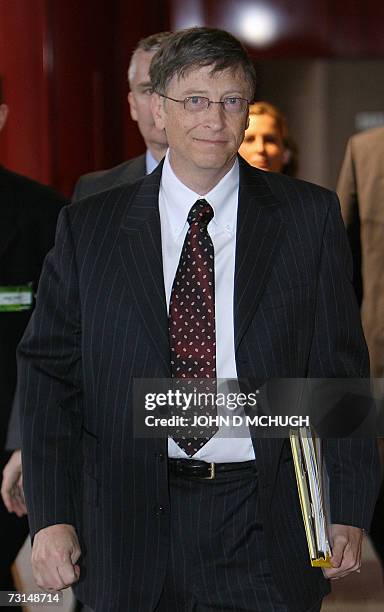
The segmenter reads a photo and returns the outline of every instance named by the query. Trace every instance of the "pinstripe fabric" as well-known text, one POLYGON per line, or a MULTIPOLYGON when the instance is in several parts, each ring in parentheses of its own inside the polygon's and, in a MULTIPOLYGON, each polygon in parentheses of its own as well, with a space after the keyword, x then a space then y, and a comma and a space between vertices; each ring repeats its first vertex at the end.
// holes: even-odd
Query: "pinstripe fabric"
MULTIPOLYGON (((264 542, 263 527, 257 518, 258 490, 257 470, 251 468, 242 472, 220 473, 216 481, 198 481, 171 475, 170 480, 172 521, 170 542, 170 552, 165 585, 156 612, 209 612, 288 612, 288 607, 283 603, 272 578, 264 542)), ((318 602, 312 610, 320 610, 318 602)))
MULTIPOLYGON (((76 590, 78 597, 99 612, 129 610, 137 612, 153 610, 161 594, 166 570, 169 546, 170 520, 165 440, 138 439, 133 436, 132 409, 132 386, 134 377, 168 377, 170 359, 162 269, 158 193, 161 168, 139 182, 105 192, 64 209, 61 215, 55 248, 47 258, 40 283, 37 306, 19 350, 19 400, 22 412, 25 485, 32 534, 52 523, 74 523, 80 535, 83 554, 81 581, 76 590)), ((235 310, 236 360, 239 377, 256 381, 275 376, 363 376, 368 374, 368 358, 350 282, 350 259, 336 199, 324 189, 285 177, 254 170, 240 160, 240 184, 234 306, 235 310)), ((264 524, 265 543, 273 579, 285 603, 297 612, 305 611, 328 590, 321 572, 308 567, 308 556, 296 491, 290 451, 283 441, 254 439, 260 485, 256 519, 264 524)), ((327 455, 332 481, 333 520, 368 527, 374 502, 378 467, 374 446, 364 442, 328 442, 327 455)))
POLYGON ((228 610, 239 612, 287 612, 273 583, 265 552, 262 525, 256 521, 257 491, 258 482, 256 470, 251 469, 242 473, 220 474, 217 480, 198 482, 184 478, 171 476, 171 502, 172 520, 170 554, 165 588, 157 612, 189 612, 193 609, 228 610))

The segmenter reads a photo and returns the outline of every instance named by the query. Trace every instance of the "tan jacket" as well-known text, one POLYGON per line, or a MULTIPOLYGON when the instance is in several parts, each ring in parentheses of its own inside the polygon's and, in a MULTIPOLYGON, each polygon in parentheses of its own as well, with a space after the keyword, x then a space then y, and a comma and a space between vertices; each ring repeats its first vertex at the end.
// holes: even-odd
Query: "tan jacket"
MULTIPOLYGON (((343 217, 349 234, 355 263, 359 261, 359 250, 361 254, 362 306, 362 320, 370 354, 372 375, 376 377, 384 377, 384 127, 370 130, 355 135, 349 140, 337 187, 337 191, 340 198, 343 217)), ((361 271, 357 270, 356 279, 361 271)))

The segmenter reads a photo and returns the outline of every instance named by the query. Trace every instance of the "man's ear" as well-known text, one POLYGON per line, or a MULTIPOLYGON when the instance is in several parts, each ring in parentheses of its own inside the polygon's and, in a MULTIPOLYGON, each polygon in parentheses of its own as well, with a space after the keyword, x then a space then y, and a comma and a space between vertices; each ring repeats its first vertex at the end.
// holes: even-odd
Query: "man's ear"
POLYGON ((127 99, 129 104, 130 110, 130 112, 132 120, 137 121, 138 119, 136 102, 134 97, 131 91, 128 94, 127 99))
POLYGON ((7 105, 5 104, 0 104, 0 131, 2 130, 5 124, 9 113, 9 109, 7 105))
POLYGON ((157 129, 161 130, 165 129, 165 120, 164 99, 160 96, 154 92, 151 97, 151 109, 155 125, 157 129))

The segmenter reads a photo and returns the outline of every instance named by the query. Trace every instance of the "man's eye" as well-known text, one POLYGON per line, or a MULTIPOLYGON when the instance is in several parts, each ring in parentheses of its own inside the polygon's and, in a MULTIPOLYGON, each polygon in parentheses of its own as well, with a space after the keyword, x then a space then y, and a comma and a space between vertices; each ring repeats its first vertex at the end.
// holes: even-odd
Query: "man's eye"
POLYGON ((195 105, 198 106, 202 104, 202 98, 198 96, 191 96, 189 99, 191 105, 195 105))
POLYGON ((148 88, 144 90, 143 89, 143 94, 148 96, 152 95, 153 91, 153 88, 148 88))
POLYGON ((231 98, 226 98, 224 101, 225 104, 230 106, 231 105, 237 105, 239 102, 239 98, 233 97, 229 97, 231 98))

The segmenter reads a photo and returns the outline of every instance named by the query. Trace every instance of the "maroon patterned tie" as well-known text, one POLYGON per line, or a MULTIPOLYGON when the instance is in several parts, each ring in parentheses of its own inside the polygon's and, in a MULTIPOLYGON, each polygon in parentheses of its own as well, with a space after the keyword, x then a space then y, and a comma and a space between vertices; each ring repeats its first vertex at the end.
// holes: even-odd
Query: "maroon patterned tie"
MULTIPOLYGON (((184 379, 213 379, 210 384, 205 383, 204 387, 199 383, 193 387, 189 386, 190 392, 208 389, 211 393, 216 391, 216 350, 215 317, 214 264, 214 248, 207 227, 214 214, 212 207, 203 198, 195 202, 188 215, 189 228, 186 235, 172 288, 169 313, 169 325, 172 377, 184 379)), ((191 457, 217 432, 217 425, 212 427, 184 429, 179 438, 177 430, 174 438, 178 445, 191 457)), ((216 406, 204 406, 200 414, 210 417, 217 415, 216 406)))

